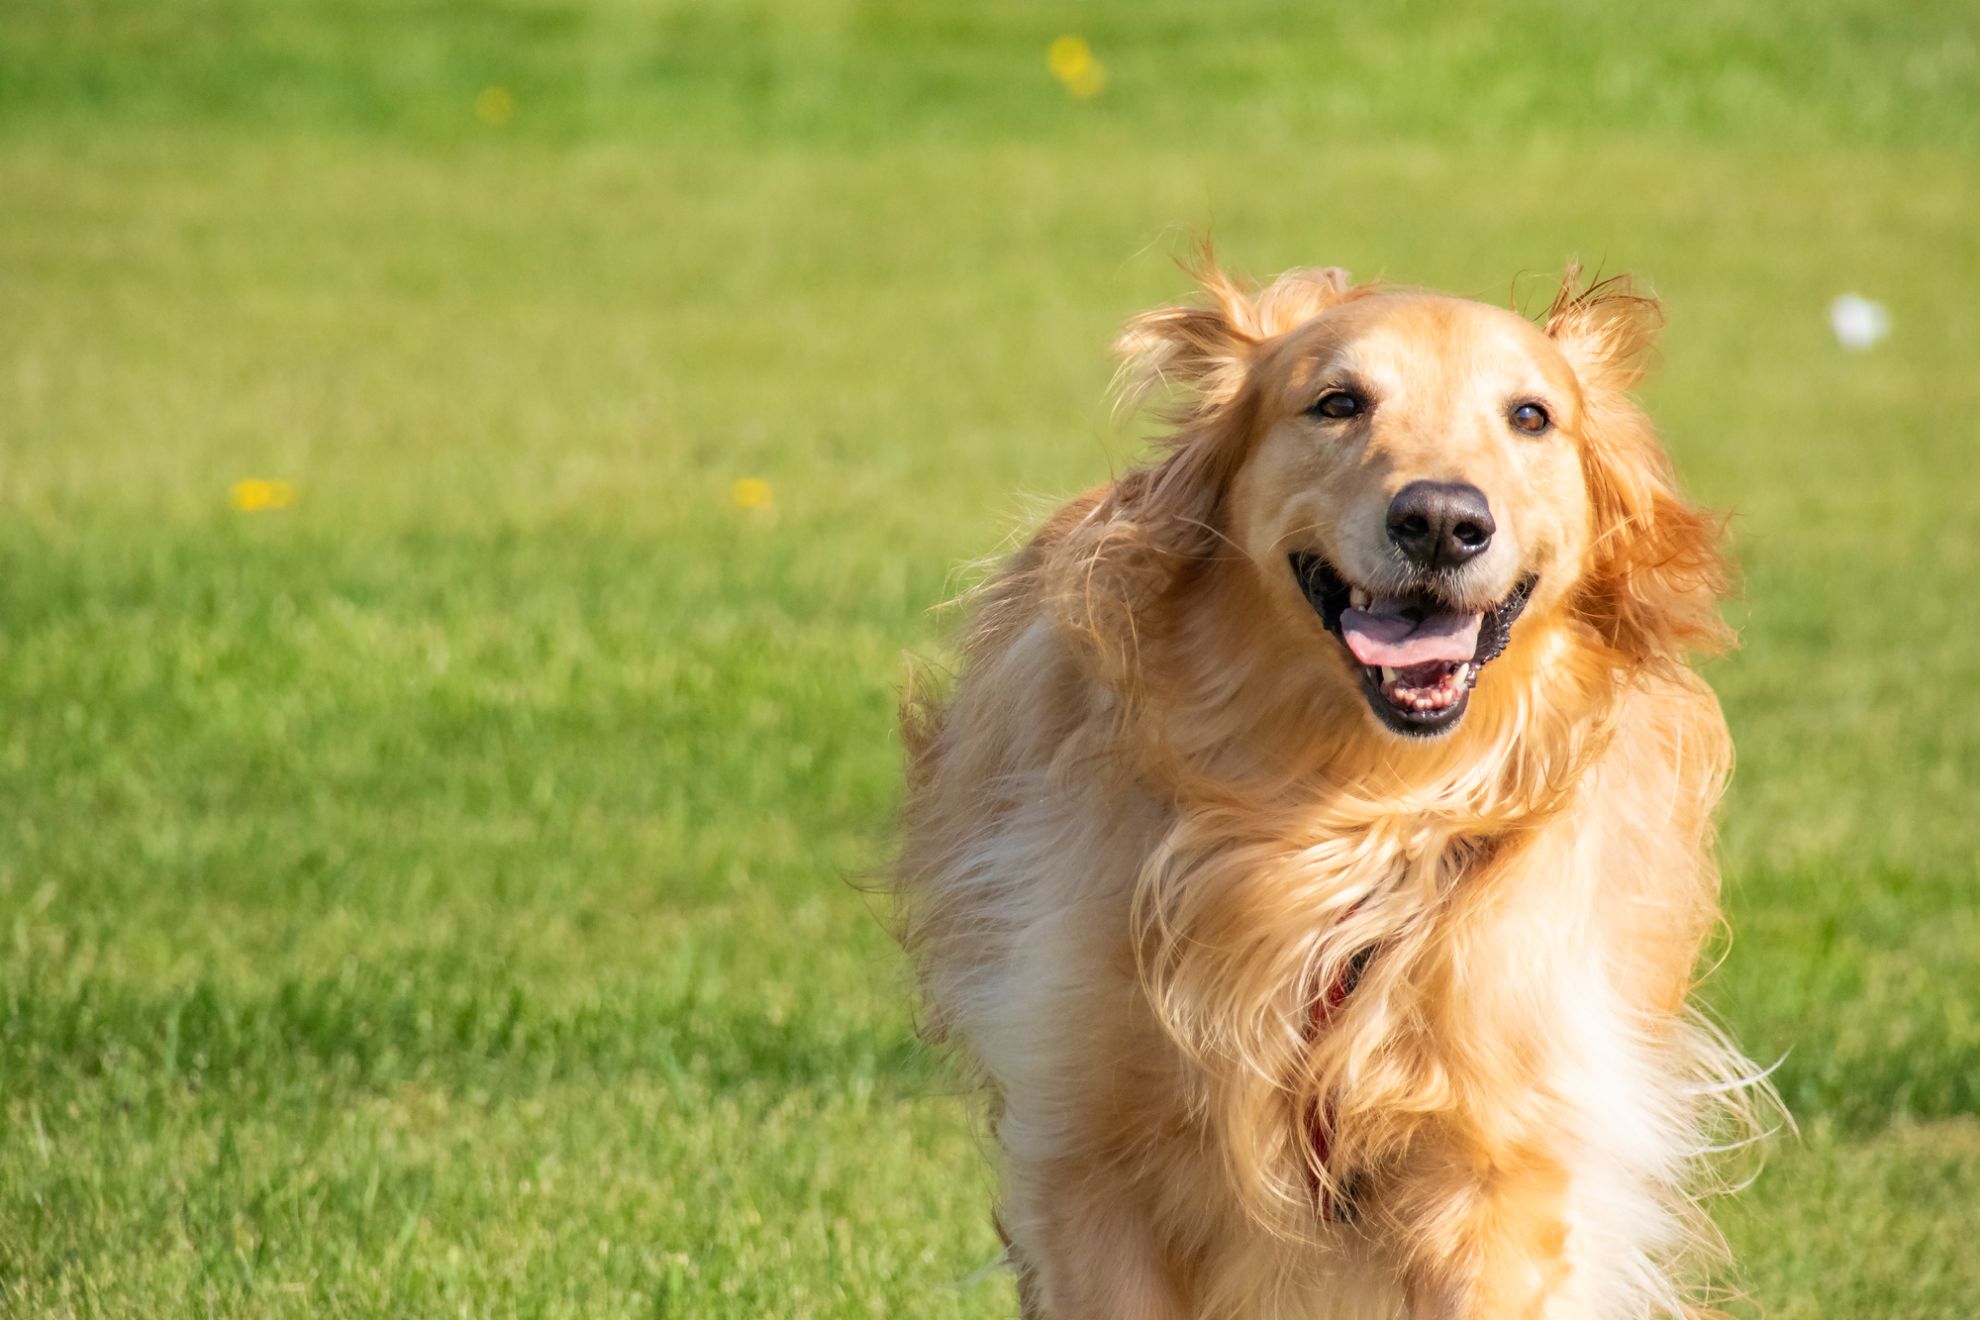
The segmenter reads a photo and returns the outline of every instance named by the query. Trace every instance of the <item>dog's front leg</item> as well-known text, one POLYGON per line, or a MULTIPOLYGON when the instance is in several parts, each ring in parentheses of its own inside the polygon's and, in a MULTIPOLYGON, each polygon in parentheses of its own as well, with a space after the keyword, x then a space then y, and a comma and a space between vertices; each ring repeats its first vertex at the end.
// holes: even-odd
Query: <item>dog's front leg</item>
POLYGON ((1132 1189, 1110 1170, 1061 1170, 1015 1180, 1007 1208, 1012 1260, 1018 1271, 1023 1320, 1185 1320, 1189 1313, 1174 1263, 1165 1257, 1146 1215, 1134 1202, 1132 1189))
POLYGON ((1426 1161, 1392 1187, 1388 1208, 1413 1248, 1406 1274, 1411 1320, 1548 1320, 1576 1313, 1570 1300, 1575 1283, 1569 1250, 1568 1177, 1562 1166, 1539 1150, 1488 1151, 1456 1141, 1442 1160, 1426 1161))

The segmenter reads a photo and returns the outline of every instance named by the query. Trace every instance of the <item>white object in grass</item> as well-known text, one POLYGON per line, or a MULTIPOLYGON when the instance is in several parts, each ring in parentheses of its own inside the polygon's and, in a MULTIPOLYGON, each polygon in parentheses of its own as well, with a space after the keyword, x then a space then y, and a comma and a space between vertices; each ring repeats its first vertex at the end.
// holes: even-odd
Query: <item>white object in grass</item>
POLYGON ((1853 293, 1844 293, 1833 300, 1829 310, 1831 325, 1838 341, 1844 348, 1854 351, 1863 351, 1873 347, 1889 334, 1890 318, 1887 310, 1882 304, 1853 293))

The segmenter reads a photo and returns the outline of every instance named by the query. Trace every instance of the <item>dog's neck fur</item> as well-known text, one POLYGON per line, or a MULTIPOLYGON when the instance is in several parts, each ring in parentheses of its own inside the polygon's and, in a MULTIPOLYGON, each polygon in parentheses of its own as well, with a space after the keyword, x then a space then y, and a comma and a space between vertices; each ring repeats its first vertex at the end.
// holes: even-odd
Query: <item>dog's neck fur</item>
MULTIPOLYGON (((1339 1179, 1393 1152, 1360 1148, 1349 1131, 1328 1155, 1301 1144, 1301 1126, 1261 1130, 1234 1117, 1267 1103, 1305 1114, 1322 1105, 1407 1109, 1420 1097, 1346 1086, 1345 1077, 1376 1075, 1393 1039, 1372 1029, 1313 1035, 1316 1006, 1352 967, 1376 954, 1356 997, 1409 1003, 1450 923, 1497 899, 1495 876, 1525 874, 1508 863, 1548 820, 1568 807, 1591 762, 1608 743, 1623 682, 1612 654, 1561 610, 1523 619, 1514 643, 1485 676, 1461 727, 1445 738, 1406 743, 1378 729, 1335 655, 1332 638, 1287 630, 1247 564, 1223 562, 1182 577, 1162 618, 1182 621, 1172 632, 1153 626, 1141 636, 1142 681, 1162 686, 1162 725, 1130 728, 1172 809, 1169 826, 1135 882, 1135 946, 1152 1006, 1169 1035, 1202 1065, 1203 1104, 1230 1116, 1211 1130, 1248 1133, 1252 1147, 1226 1150, 1250 1210, 1283 1232, 1303 1231, 1313 1190, 1340 1195, 1339 1179)), ((1379 1009, 1359 1021, 1397 1022, 1404 1010, 1379 1009)))

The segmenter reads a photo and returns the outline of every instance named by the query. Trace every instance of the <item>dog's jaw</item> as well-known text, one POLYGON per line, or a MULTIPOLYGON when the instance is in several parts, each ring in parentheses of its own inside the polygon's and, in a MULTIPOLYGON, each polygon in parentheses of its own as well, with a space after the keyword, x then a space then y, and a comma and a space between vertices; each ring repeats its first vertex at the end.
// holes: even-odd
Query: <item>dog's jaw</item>
POLYGON ((1525 575, 1508 595, 1481 612, 1475 650, 1467 661, 1436 661, 1403 669, 1365 664, 1350 650, 1343 631, 1342 615, 1365 593, 1357 591, 1321 554, 1305 551, 1293 553, 1288 559, 1299 588, 1325 628, 1342 647, 1357 674, 1371 712, 1386 729, 1409 738, 1430 738, 1448 734, 1458 726, 1468 708, 1471 691, 1484 667, 1503 653, 1510 641, 1513 626, 1530 599, 1538 578, 1525 575))

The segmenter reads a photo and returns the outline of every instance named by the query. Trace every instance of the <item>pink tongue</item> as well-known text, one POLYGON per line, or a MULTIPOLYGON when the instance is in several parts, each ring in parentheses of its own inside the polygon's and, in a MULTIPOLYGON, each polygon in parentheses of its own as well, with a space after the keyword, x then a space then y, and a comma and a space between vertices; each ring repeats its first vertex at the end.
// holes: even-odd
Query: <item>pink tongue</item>
POLYGON ((1481 614, 1434 613, 1418 621, 1396 612, 1350 608, 1343 610, 1339 619, 1343 636, 1356 658, 1365 665, 1401 668, 1437 661, 1457 663, 1470 660, 1475 653, 1481 614))

